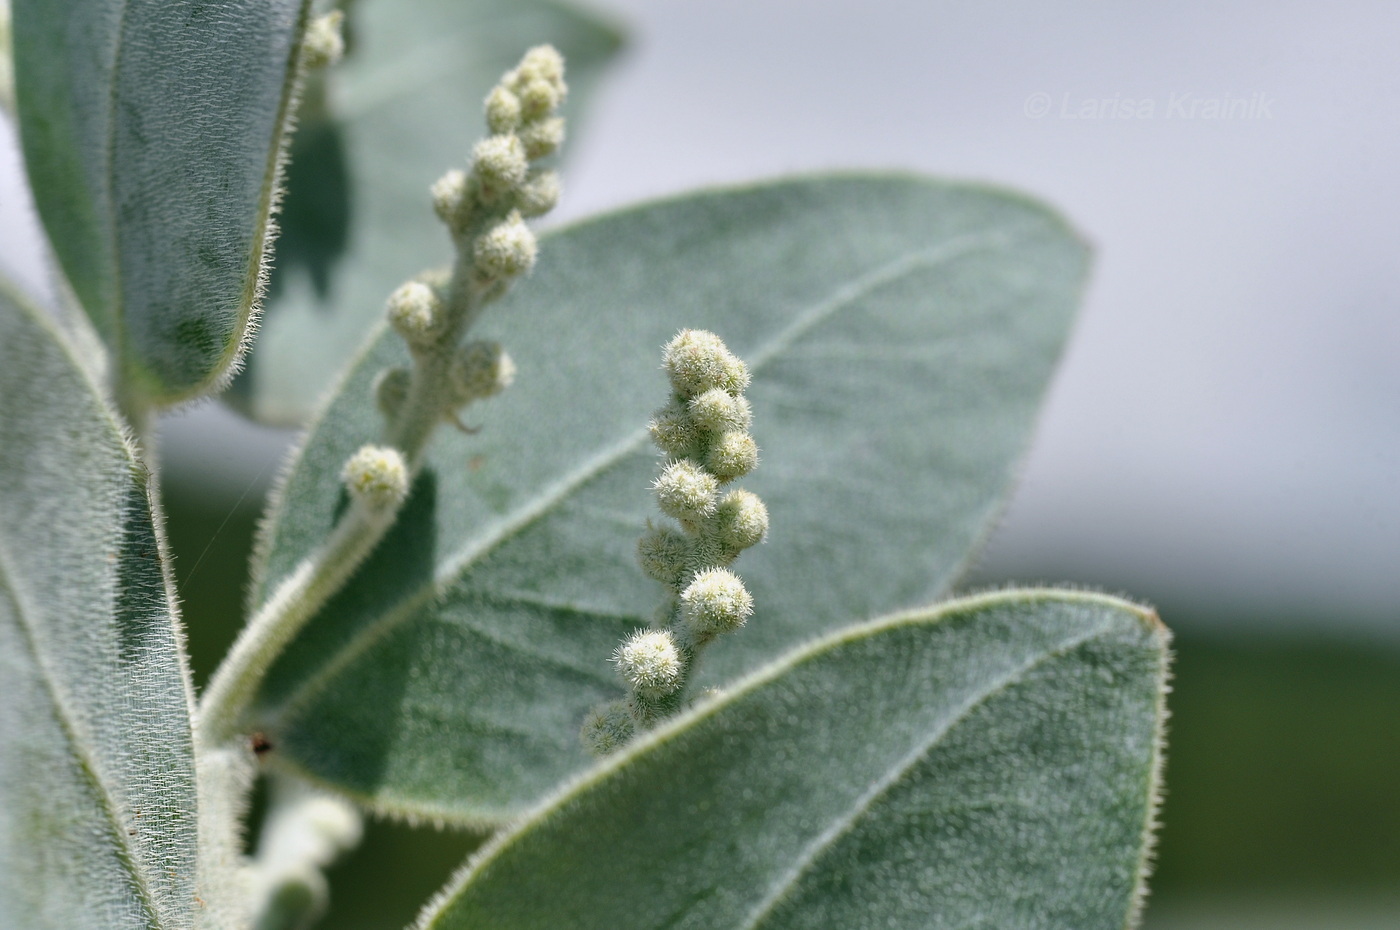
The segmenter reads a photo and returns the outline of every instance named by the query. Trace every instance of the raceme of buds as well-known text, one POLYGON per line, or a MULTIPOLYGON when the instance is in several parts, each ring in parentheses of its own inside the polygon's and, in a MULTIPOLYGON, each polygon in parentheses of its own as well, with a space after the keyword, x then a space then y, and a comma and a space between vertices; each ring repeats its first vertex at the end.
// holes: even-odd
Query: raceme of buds
POLYGON ((403 457, 395 448, 365 444, 346 463, 342 472, 342 479, 351 497, 372 512, 380 513, 395 510, 407 496, 409 481, 408 469, 403 457))
POLYGON ((386 372, 374 383, 375 400, 387 420, 389 441, 415 459, 435 425, 444 418, 471 433, 458 417, 458 410, 469 403, 495 395, 510 384, 516 371, 508 355, 496 343, 474 342, 458 345, 484 306, 504 293, 513 281, 532 270, 538 251, 537 239, 524 220, 546 214, 559 200, 560 182, 556 172, 530 164, 555 150, 563 139, 564 125, 556 112, 566 95, 562 57, 548 45, 531 49, 486 96, 484 110, 489 135, 473 146, 468 169, 449 169, 431 187, 432 208, 450 231, 458 255, 449 272, 424 274, 398 288, 388 299, 386 315, 390 325, 409 345, 415 366, 411 372, 386 372))
MULTIPOLYGON (((663 361, 674 394, 647 425, 656 446, 669 457, 652 487, 660 510, 680 525, 649 523, 637 546, 638 560, 646 575, 666 586, 667 594, 650 630, 633 634, 614 654, 613 661, 631 693, 626 703, 634 731, 648 728, 683 707, 684 686, 700 650, 718 636, 742 627, 753 613, 753 598, 739 577, 728 569, 740 553, 765 539, 769 520, 767 509, 758 496, 744 489, 723 490, 723 485, 751 471, 757 464, 757 447, 748 432, 753 412, 743 393, 750 380, 748 368, 711 332, 684 329, 664 348, 663 361)), ((582 739, 597 755, 619 746, 618 729, 604 730, 602 720, 619 720, 617 704, 596 710, 585 724, 582 739)))

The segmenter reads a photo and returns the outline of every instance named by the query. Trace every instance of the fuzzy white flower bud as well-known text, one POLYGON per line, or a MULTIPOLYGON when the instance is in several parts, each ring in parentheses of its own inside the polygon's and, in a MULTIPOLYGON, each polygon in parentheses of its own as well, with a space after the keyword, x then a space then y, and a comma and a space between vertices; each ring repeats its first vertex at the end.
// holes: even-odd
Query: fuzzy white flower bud
POLYGON ((561 184, 558 174, 553 171, 543 171, 531 177, 516 190, 515 205, 524 217, 535 217, 545 214, 556 206, 561 195, 561 184))
POLYGON ((718 487, 717 479, 689 459, 681 459, 666 466, 653 484, 659 507, 666 514, 684 522, 693 522, 711 514, 715 510, 718 487))
POLYGON ((677 457, 685 457, 693 452, 699 441, 700 435, 685 405, 674 400, 657 410, 648 424, 648 429, 653 441, 662 452, 677 457))
POLYGON ((345 47, 342 32, 344 13, 340 10, 335 10, 327 14, 311 19, 305 30, 302 48, 303 62, 308 69, 315 69, 327 67, 338 62, 343 55, 345 47))
POLYGON ((729 492, 718 504, 715 523, 720 539, 724 545, 735 550, 746 549, 762 541, 767 532, 769 519, 766 507, 757 495, 745 490, 739 489, 729 492))
POLYGON ((751 408, 746 398, 741 395, 734 395, 721 388, 713 388, 692 398, 688 406, 689 412, 695 423, 702 428, 716 432, 738 431, 742 432, 748 429, 752 419, 751 408))
POLYGON ((752 437, 746 432, 731 431, 721 434, 708 449, 705 460, 705 464, 709 471, 722 481, 731 480, 749 473, 756 467, 758 460, 758 449, 752 437))
POLYGON ((431 344, 438 334, 442 323, 442 302, 431 287, 419 281, 411 281, 402 285, 391 294, 387 304, 386 313, 391 326, 401 335, 410 346, 421 347, 431 344))
POLYGON ((411 373, 405 368, 395 367, 384 370, 376 377, 372 389, 377 407, 390 419, 396 417, 407 397, 411 381, 411 373))
POLYGON ((531 48, 526 52, 517 68, 508 77, 518 84, 523 85, 536 80, 548 82, 562 95, 568 91, 563 81, 564 69, 564 59, 556 49, 547 44, 531 48))
POLYGON ((620 676, 640 697, 653 700, 667 696, 679 688, 684 670, 684 664, 679 650, 670 632, 659 630, 639 630, 630 635, 615 652, 612 660, 620 676))
POLYGON ((749 379, 747 366, 729 351, 722 341, 713 333, 701 330, 683 330, 663 349, 663 365, 676 392, 687 398, 718 388, 737 395, 747 387, 749 379))
POLYGON ((530 160, 537 160, 554 153, 563 143, 565 136, 565 121, 559 117, 549 117, 524 125, 518 133, 526 157, 530 160))
POLYGON ((713 568, 698 573, 680 596, 681 616, 693 635, 702 640, 717 634, 733 630, 743 625, 754 609, 752 597, 738 577, 727 569, 713 568))
POLYGON ((472 341, 460 347, 454 357, 449 375, 452 387, 453 406, 460 406, 498 394, 513 382, 516 371, 514 363, 498 342, 490 341, 472 341))
POLYGON ((342 479, 351 497, 372 511, 381 512, 395 509, 407 496, 409 483, 407 465, 398 450, 388 447, 364 445, 348 460, 342 472, 342 479))
POLYGON ((524 121, 529 122, 541 119, 554 111, 561 104, 562 96, 558 88, 552 81, 544 78, 534 78, 523 82, 518 91, 521 115, 524 121))
POLYGON ((647 530, 639 540, 637 549, 639 562, 644 572, 648 577, 674 588, 679 586, 687 571, 687 561, 692 547, 687 536, 668 526, 657 527, 649 525, 647 530))
POLYGON ((454 231, 460 231, 467 223, 471 209, 468 178, 464 171, 453 169, 447 172, 434 183, 431 189, 431 194, 434 210, 438 217, 454 231))
POLYGON ((537 254, 537 243, 534 235, 524 222, 519 211, 512 211, 510 215, 474 241, 475 272, 481 282, 491 282, 524 274, 532 268, 537 254))
POLYGON ((597 756, 602 756, 620 747, 630 740, 635 732, 635 725, 626 701, 615 701, 595 707, 586 717, 581 729, 580 736, 586 748, 597 756))
POLYGON ((503 135, 515 132, 521 125, 522 106, 520 98, 506 87, 498 85, 488 95, 485 102, 485 114, 488 127, 493 134, 503 135))
POLYGON ((520 138, 514 134, 492 135, 478 143, 473 150, 473 172, 485 191, 489 190, 493 195, 512 190, 525 180, 528 170, 526 149, 520 138))

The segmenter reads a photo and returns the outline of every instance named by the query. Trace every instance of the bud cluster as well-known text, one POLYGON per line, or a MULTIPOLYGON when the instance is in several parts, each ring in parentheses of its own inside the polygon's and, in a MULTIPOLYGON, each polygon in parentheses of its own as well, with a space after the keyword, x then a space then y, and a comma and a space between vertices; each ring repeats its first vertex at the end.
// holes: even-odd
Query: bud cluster
POLYGON ((482 292, 494 292, 531 269, 535 259, 537 242, 523 220, 549 212, 557 202, 561 188, 555 171, 532 167, 532 163, 555 153, 564 138, 564 120, 556 114, 566 95, 562 57, 550 46, 531 48, 516 68, 506 73, 485 99, 485 117, 491 135, 473 148, 470 171, 451 170, 434 184, 432 193, 435 210, 457 239, 459 249, 470 254, 473 283, 482 292))
POLYGON ((525 220, 551 210, 559 197, 559 180, 553 171, 534 168, 532 163, 553 153, 562 141, 564 124, 557 112, 567 93, 561 55, 550 46, 539 46, 526 53, 517 67, 506 73, 485 100, 485 116, 490 135, 474 146, 468 170, 449 170, 432 186, 433 207, 452 235, 458 257, 451 271, 429 272, 400 286, 388 299, 385 312, 388 323, 406 343, 414 362, 411 368, 392 368, 381 373, 374 385, 375 401, 388 420, 390 441, 407 451, 420 447, 433 425, 445 420, 470 433, 459 417, 463 407, 501 392, 512 382, 516 368, 507 353, 494 341, 461 341, 483 306, 503 294, 511 282, 532 270, 538 245, 525 220))
POLYGON ((584 723, 583 740, 599 756, 624 743, 631 734, 678 710, 685 683, 699 651, 719 635, 741 628, 753 611, 752 597, 739 577, 728 569, 741 552, 765 538, 769 518, 764 504, 753 492, 725 487, 757 466, 758 450, 749 432, 751 408, 743 393, 751 380, 746 366, 711 332, 684 329, 664 349, 664 367, 673 389, 669 402, 656 412, 648 428, 655 443, 668 458, 653 486, 659 509, 676 523, 649 524, 638 545, 638 558, 644 573, 666 586, 667 594, 653 629, 635 632, 615 653, 612 661, 630 692, 628 700, 596 709, 584 723))

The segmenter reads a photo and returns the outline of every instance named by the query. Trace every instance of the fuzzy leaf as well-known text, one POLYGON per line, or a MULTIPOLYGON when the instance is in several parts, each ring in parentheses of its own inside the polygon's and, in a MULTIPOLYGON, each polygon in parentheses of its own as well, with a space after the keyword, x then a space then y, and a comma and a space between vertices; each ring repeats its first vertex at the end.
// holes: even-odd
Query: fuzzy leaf
POLYGON ((227 400, 261 421, 300 425, 355 351, 392 290, 422 269, 449 262, 452 243, 430 206, 429 187, 446 169, 466 167, 471 146, 486 133, 481 102, 494 83, 533 45, 551 41, 566 57, 570 95, 565 110, 573 134, 590 93, 621 41, 617 30, 588 14, 547 0, 361 0, 350 6, 350 47, 345 61, 326 74, 326 86, 310 85, 293 149, 272 296, 255 351, 227 400))
POLYGON ((208 391, 234 365, 253 313, 260 271, 268 245, 277 156, 287 124, 297 50, 308 0, 193 0, 174 6, 161 0, 15 0, 13 13, 18 114, 24 154, 39 213, 68 281, 114 356, 122 391, 165 403, 208 391))
POLYGON ((857 627, 791 655, 626 751, 551 799, 514 830, 481 852, 422 917, 420 930, 570 928, 581 930, 765 930, 846 927, 1118 930, 1133 923, 1150 838, 1164 711, 1167 632, 1151 612, 1111 597, 1036 590, 986 595, 857 627))
POLYGON ((146 478, 122 429, 48 320, 0 290, 0 563, 0 826, 0 926, 38 930, 86 928, 189 928, 194 918, 196 807, 187 677, 148 502, 146 478))
MULTIPOLYGON (((358 573, 272 668, 260 696, 258 725, 275 735, 282 761, 351 792, 378 809, 466 823, 506 817, 588 762, 575 733, 588 708, 622 693, 606 659, 624 635, 647 622, 662 596, 635 564, 635 543, 656 507, 648 490, 659 461, 642 425, 668 393, 658 349, 681 325, 712 329, 752 366, 753 431, 764 461, 742 484, 764 497, 773 519, 769 540, 736 563, 758 606, 746 629, 713 645, 701 665, 701 685, 725 681, 838 624, 930 600, 948 589, 999 512, 1069 324, 1086 263, 1083 247, 1056 216, 1022 198, 986 189, 902 176, 840 176, 707 193, 621 212, 545 237, 538 271, 482 320, 483 335, 500 339, 520 367, 514 387, 465 413, 478 435, 441 431, 398 523, 358 573)), ((327 534, 339 511, 341 463, 382 430, 369 385, 383 367, 408 361, 400 338, 380 330, 312 430, 286 482, 255 566, 254 603, 260 603, 327 534)))

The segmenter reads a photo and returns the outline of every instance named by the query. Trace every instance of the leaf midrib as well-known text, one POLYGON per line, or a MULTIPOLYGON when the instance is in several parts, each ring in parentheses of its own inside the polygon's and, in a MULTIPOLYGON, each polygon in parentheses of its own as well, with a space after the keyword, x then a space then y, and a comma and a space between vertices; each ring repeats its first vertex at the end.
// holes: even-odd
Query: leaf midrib
POLYGON ((12 558, 2 532, 0 535, 0 588, 13 606, 23 640, 37 668, 60 727, 82 774, 97 799, 111 829, 111 834, 119 851, 118 859, 129 876, 151 927, 160 928, 167 926, 161 918, 149 878, 119 812, 120 808, 113 792, 102 777, 98 765, 78 738, 79 729, 66 697, 62 694, 46 659, 36 640, 32 622, 19 594, 19 588, 13 583, 12 558))
POLYGON ((1060 658, 1090 641, 1111 632, 1111 625, 1105 621, 1089 632, 1073 637, 1024 663, 986 690, 971 697, 941 726, 932 730, 926 739, 920 741, 883 776, 875 782, 844 812, 804 848, 792 867, 778 877, 738 930, 758 930, 777 907, 830 849, 856 826, 877 802, 904 781, 909 772, 977 710, 1022 681, 1031 673, 1046 663, 1060 658))
MULTIPOLYGON (((467 540, 458 557, 445 563, 429 582, 345 641, 343 647, 315 674, 307 677, 269 712, 283 718, 291 709, 306 703, 369 648, 465 576, 483 558, 545 516, 584 485, 645 444, 650 435, 644 427, 635 430, 559 480, 528 504, 517 509, 514 515, 495 522, 496 529, 474 542, 467 540)), ((1022 223, 982 232, 962 235, 928 248, 909 251, 835 289, 830 296, 799 313, 771 338, 748 354, 750 370, 755 374, 797 339, 857 299, 908 274, 947 263, 986 248, 1006 246, 1030 225, 1022 223)))

